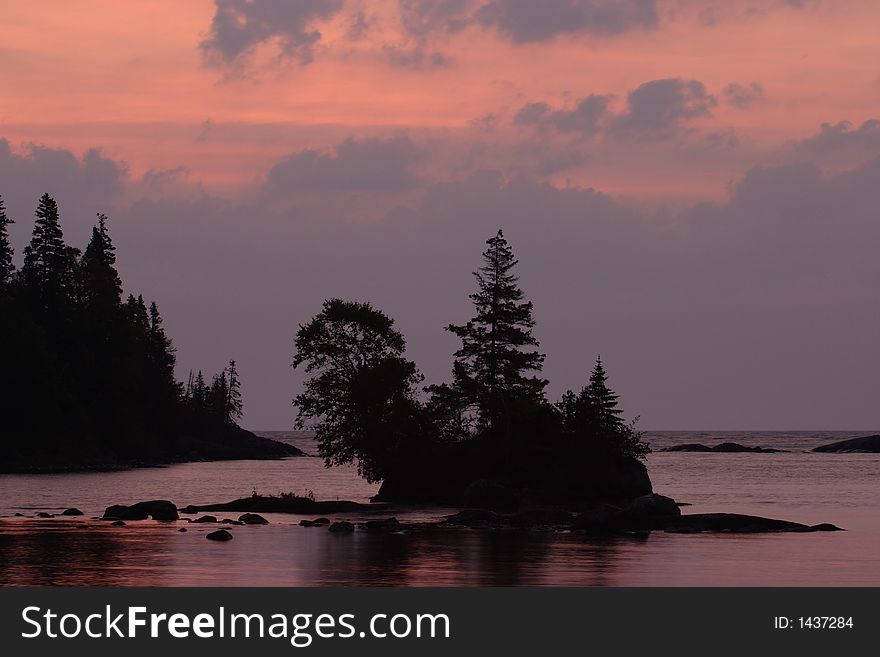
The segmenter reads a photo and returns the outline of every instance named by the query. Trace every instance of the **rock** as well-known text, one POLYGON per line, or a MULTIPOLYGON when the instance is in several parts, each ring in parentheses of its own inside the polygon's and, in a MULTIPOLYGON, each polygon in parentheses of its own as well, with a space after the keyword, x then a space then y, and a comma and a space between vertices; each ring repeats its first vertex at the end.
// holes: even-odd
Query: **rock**
POLYGON ((108 507, 105 511, 103 518, 108 519, 113 518, 123 520, 145 520, 151 517, 155 520, 162 521, 173 521, 179 519, 177 508, 172 502, 165 500, 154 500, 152 501, 140 502, 130 506, 120 505, 115 505, 108 507))
POLYGON ((203 505, 190 505, 180 509, 180 513, 187 514, 193 514, 210 511, 215 512, 286 513, 304 515, 311 515, 321 513, 357 513, 374 511, 376 506, 341 500, 319 501, 306 497, 300 497, 292 495, 270 496, 252 496, 241 498, 228 502, 203 505))
POLYGON ((354 532, 355 527, 351 522, 345 521, 333 522, 329 527, 329 531, 335 533, 349 533, 354 532))
POLYGON ((671 533, 691 533, 714 532, 749 533, 794 532, 844 531, 832 524, 824 523, 812 526, 794 522, 739 514, 716 513, 704 514, 683 515, 676 518, 670 517, 656 519, 655 528, 671 533))
POLYGON ((659 451, 668 452, 711 452, 713 449, 706 445, 698 443, 689 443, 687 444, 682 444, 664 448, 659 451))
POLYGON ((465 509, 456 514, 446 517, 443 523, 449 525, 461 526, 475 528, 497 527, 503 523, 501 517, 493 511, 484 509, 465 509))
POLYGON ((126 524, 124 521, 120 520, 116 520, 111 523, 111 526, 125 526, 126 524))
POLYGON ((401 530, 401 523, 394 517, 385 519, 365 521, 364 526, 367 532, 395 532, 401 530))
POLYGON ((813 452, 828 453, 880 453, 880 435, 872 435, 863 437, 845 440, 817 447, 812 450, 813 452))
POLYGON ((193 523, 217 523, 218 519, 212 515, 205 515, 192 520, 193 523))
POLYGON ((45 512, 40 512, 36 513, 36 518, 53 518, 54 514, 49 513, 45 512))
POLYGON ((178 532, 184 533, 188 531, 187 528, 183 527, 182 527, 178 529, 178 532))
POLYGON ((304 519, 299 522, 299 525, 305 527, 310 527, 328 525, 330 524, 330 519, 323 517, 312 520, 304 519))
POLYGON ((495 511, 514 510, 520 505, 521 493, 518 488, 506 482, 493 479, 480 479, 468 485, 464 491, 462 502, 465 507, 477 509, 487 509, 495 511))
POLYGON ((222 529, 207 534, 205 539, 216 541, 228 541, 233 539, 232 535, 228 530, 222 529))
POLYGON ((681 510, 675 501, 671 498, 654 493, 642 496, 631 501, 624 511, 627 516, 634 517, 659 516, 681 516, 681 510))
POLYGON ((221 524, 225 524, 238 526, 242 526, 247 524, 239 520, 225 518, 220 521, 221 524))
POLYGON ((611 531, 617 521, 622 515, 622 509, 616 506, 607 504, 582 513, 575 517, 572 522, 572 529, 592 533, 605 533, 611 531))
POLYGON ((269 524, 269 521, 262 516, 254 513, 245 513, 239 517, 239 521, 246 525, 264 525, 269 524))
POLYGON ((741 444, 733 442, 725 442, 711 447, 698 443, 692 443, 673 446, 662 449, 661 451, 668 452, 703 452, 726 453, 777 453, 783 451, 771 448, 755 447, 745 446, 741 444))
POLYGON ((24 517, 24 514, 20 513, 21 512, 17 512, 12 515, 15 517, 24 517))
POLYGON ((83 512, 76 508, 72 507, 64 510, 60 515, 63 516, 80 516, 84 515, 83 512))

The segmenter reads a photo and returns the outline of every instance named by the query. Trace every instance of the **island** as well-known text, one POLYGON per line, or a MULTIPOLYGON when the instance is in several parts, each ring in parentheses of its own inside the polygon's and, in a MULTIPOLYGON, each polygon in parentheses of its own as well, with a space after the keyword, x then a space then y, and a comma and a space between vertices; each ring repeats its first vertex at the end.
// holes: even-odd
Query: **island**
POLYGON ((870 435, 836 442, 816 447, 811 451, 822 453, 880 453, 880 435, 870 435))
POLYGON ((261 437, 237 426, 242 413, 241 381, 234 359, 212 377, 190 372, 185 384, 175 380, 176 351, 165 330, 158 305, 132 293, 124 298, 106 215, 100 214, 83 251, 65 243, 56 200, 44 193, 36 208, 32 237, 23 254, 23 266, 15 271, 7 229, 9 221, 0 198, 0 308, 0 357, 5 385, 0 473, 114 469, 194 461, 242 459, 275 459, 303 455, 296 447, 261 437))
POLYGON ((711 447, 700 443, 691 443, 672 446, 664 448, 659 451, 668 452, 697 452, 728 453, 777 453, 786 451, 772 448, 756 447, 745 446, 741 444, 733 442, 725 442, 711 447))

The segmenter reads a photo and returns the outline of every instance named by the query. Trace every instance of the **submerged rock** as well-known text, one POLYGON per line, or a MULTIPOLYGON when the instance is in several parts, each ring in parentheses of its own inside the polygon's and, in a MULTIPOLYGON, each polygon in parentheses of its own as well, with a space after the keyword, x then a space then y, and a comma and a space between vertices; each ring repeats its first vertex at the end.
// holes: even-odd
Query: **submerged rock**
POLYGON ((476 528, 496 527, 502 525, 502 517, 494 511, 483 509, 465 509, 455 514, 447 517, 441 522, 448 525, 476 528))
POLYGON ((730 453, 776 453, 785 451, 771 448, 752 447, 733 442, 725 442, 711 447, 700 443, 691 443, 678 445, 665 448, 660 451, 666 452, 699 452, 730 453))
POLYGON ((36 515, 37 518, 51 518, 55 517, 54 514, 49 513, 45 512, 38 512, 36 515))
POLYGON ((880 453, 880 435, 870 435, 836 442, 814 448, 812 452, 829 453, 880 453))
POLYGON ((111 526, 125 526, 126 524, 124 521, 120 520, 116 520, 109 524, 111 524, 111 526))
POLYGON ((335 533, 349 533, 354 532, 355 528, 351 522, 345 521, 333 522, 329 527, 329 531, 335 533))
POLYGON ((205 515, 192 520, 193 523, 217 523, 218 519, 212 515, 205 515))
POLYGON ((178 529, 178 532, 184 533, 188 531, 186 527, 182 527, 178 529))
POLYGON ((305 527, 311 527, 329 525, 331 521, 325 517, 321 517, 313 520, 304 519, 299 522, 299 525, 305 527))
POLYGON ((207 534, 205 539, 216 541, 228 541, 233 539, 232 535, 228 530, 222 529, 207 534))
POLYGON ((672 533, 730 532, 735 533, 795 532, 839 531, 844 530, 829 523, 824 523, 812 526, 794 522, 748 515, 724 513, 701 514, 683 515, 677 518, 665 518, 658 521, 655 528, 672 533))
POLYGON ((113 518, 123 520, 145 520, 151 517, 155 520, 164 521, 173 521, 179 519, 177 508, 172 502, 165 500, 155 500, 140 502, 130 506, 122 505, 115 505, 108 507, 105 511, 103 518, 108 519, 113 518))
POLYGON ((366 531, 379 533, 380 532, 395 532, 401 530, 401 523, 394 517, 378 520, 369 520, 364 523, 364 527, 366 531))
POLYGON ((65 516, 80 516, 84 515, 82 511, 76 508, 72 507, 64 510, 60 515, 65 516))
POLYGON ((269 524, 269 521, 262 516, 258 514, 252 513, 245 513, 240 516, 238 520, 242 523, 246 525, 264 525, 269 524))

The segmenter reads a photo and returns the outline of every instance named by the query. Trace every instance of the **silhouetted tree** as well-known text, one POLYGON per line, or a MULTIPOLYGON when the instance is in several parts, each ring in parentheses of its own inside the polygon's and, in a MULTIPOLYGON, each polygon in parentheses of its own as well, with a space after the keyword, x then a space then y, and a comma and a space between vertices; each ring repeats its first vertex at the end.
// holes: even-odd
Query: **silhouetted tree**
POLYGON ((106 215, 98 213, 98 225, 93 227, 91 238, 80 261, 80 273, 83 303, 89 311, 106 315, 121 304, 122 286, 121 281, 115 266, 116 260, 115 249, 106 227, 106 215))
POLYGON ((2 196, 0 196, 0 294, 4 291, 11 281, 15 270, 13 260, 14 252, 9 237, 8 226, 14 222, 8 218, 6 212, 2 196))
POLYGON ((503 434, 509 437, 513 406, 542 402, 546 380, 528 373, 541 371, 544 356, 535 349, 539 343, 532 333, 533 323, 533 303, 525 300, 513 270, 518 262, 500 230, 487 241, 487 248, 483 255, 484 265, 474 273, 477 280, 477 291, 470 296, 476 311, 474 318, 463 325, 450 325, 446 328, 461 339, 461 347, 455 354, 452 386, 431 388, 436 395, 457 399, 465 406, 475 408, 478 414, 478 425, 497 436, 503 434))
POLYGON ((227 381, 227 392, 224 409, 224 421, 228 423, 233 424, 242 417, 243 407, 240 378, 238 374, 235 360, 230 360, 225 372, 227 381))
POLYGON ((420 435, 420 406, 416 398, 416 387, 422 379, 414 363, 403 358, 405 339, 393 326, 393 320, 369 304, 332 299, 325 301, 321 312, 297 331, 293 367, 305 366, 305 372, 310 375, 304 385, 304 391, 292 401, 298 410, 296 426, 302 428, 312 425, 315 431, 320 454, 328 465, 357 462, 359 471, 369 482, 382 479, 406 453, 407 443, 420 435))
POLYGON ((73 295, 76 250, 69 248, 65 245, 59 219, 58 207, 54 199, 45 193, 41 198, 35 213, 36 219, 30 244, 24 250, 24 260, 21 272, 21 279, 32 301, 39 310, 59 313, 73 295))
POLYGON ((566 392, 555 406, 561 417, 563 432, 573 440, 579 449, 596 450, 612 455, 642 458, 650 451, 641 434, 634 428, 638 418, 630 424, 626 424, 621 417, 622 411, 618 405, 619 396, 607 385, 608 377, 600 356, 598 357, 587 384, 577 395, 571 391, 566 392))
POLYGON ((618 405, 619 396, 610 389, 607 384, 607 374, 602 363, 601 356, 598 356, 587 387, 585 393, 590 422, 593 430, 599 433, 614 432, 624 424, 620 417, 622 412, 618 405))

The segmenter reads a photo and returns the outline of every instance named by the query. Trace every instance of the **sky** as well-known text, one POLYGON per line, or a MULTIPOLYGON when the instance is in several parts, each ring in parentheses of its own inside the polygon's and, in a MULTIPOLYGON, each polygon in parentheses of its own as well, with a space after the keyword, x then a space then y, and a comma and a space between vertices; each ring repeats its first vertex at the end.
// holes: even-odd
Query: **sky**
POLYGON ((639 416, 643 429, 877 429, 880 308, 880 6, 871 0, 381 0, 129 0, 46 0, 33 4, 0 0, 0 186, 19 251, 28 240, 37 199, 45 190, 57 198, 67 241, 82 248, 98 211, 107 213, 126 289, 157 301, 178 351, 178 377, 193 369, 213 373, 234 357, 244 380, 246 428, 290 429, 303 374, 290 369, 295 331, 331 296, 370 301, 394 317, 429 384, 449 380, 455 341, 442 327, 466 320, 483 242, 502 227, 518 257, 521 286, 534 303, 550 398, 583 384, 600 353, 628 418, 639 416))

